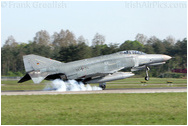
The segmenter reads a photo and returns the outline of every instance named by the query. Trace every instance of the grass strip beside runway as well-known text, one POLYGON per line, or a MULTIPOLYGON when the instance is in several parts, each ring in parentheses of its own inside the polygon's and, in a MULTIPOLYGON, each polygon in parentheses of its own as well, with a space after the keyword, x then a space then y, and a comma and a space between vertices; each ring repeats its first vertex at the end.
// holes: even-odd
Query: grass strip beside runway
POLYGON ((134 124, 147 125, 186 125, 187 123, 187 93, 157 93, 153 94, 91 94, 83 95, 85 94, 75 95, 45 95, 23 96, 1 96, 1 125, 39 125, 67 125, 71 124, 76 125, 82 124, 91 125, 104 125, 102 124, 109 125, 107 124, 116 125, 130 125, 134 124))
MULTIPOLYGON (((142 83, 140 82, 145 80, 142 78, 128 78, 124 79, 115 81, 107 82, 107 89, 112 88, 144 88, 161 87, 187 87, 187 79, 183 79, 179 78, 180 79, 174 78, 150 78, 150 80, 145 83, 142 83), (172 81, 172 83, 168 84, 167 81, 172 81), (162 84, 164 85, 159 85, 162 84)), ((1 90, 3 91, 12 90, 43 90, 45 87, 47 83, 52 83, 49 81, 43 81, 43 82, 39 84, 35 84, 31 81, 29 81, 22 83, 17 83, 17 81, 1 81, 1 84, 4 84, 1 86, 1 90)), ((90 84, 93 85, 97 86, 100 84, 90 84)))

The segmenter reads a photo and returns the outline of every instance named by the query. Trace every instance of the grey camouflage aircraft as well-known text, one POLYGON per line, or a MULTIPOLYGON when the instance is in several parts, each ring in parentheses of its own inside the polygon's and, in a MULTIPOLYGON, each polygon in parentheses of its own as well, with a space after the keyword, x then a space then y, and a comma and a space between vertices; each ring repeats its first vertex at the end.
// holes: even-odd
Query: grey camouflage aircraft
POLYGON ((64 63, 54 60, 40 56, 32 54, 23 56, 24 66, 26 71, 26 75, 17 82, 20 83, 32 79, 34 83, 40 83, 43 79, 48 80, 61 79, 65 81, 68 80, 73 80, 73 79, 79 82, 83 82, 84 84, 91 83, 99 83, 99 86, 103 89, 107 88, 106 87, 106 83, 105 82, 122 79, 130 77, 134 75, 133 71, 144 69, 146 70, 146 75, 145 80, 148 81, 149 79, 148 71, 150 70, 148 66, 159 65, 164 64, 167 60, 171 59, 171 57, 167 55, 159 54, 147 54, 139 51, 133 50, 126 50, 128 51, 123 51, 112 54, 100 56, 92 58, 75 61, 66 63, 64 63), (130 67, 132 72, 117 72, 123 69, 125 69, 130 67))

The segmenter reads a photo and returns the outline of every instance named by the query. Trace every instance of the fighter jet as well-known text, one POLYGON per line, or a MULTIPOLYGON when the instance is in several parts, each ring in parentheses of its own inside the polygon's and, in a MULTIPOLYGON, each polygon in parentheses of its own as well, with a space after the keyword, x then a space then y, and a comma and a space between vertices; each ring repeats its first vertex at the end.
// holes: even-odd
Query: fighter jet
POLYGON ((130 77, 134 75, 133 71, 136 71, 144 69, 146 70, 146 75, 145 80, 148 81, 149 79, 148 71, 150 70, 149 66, 158 65, 164 64, 167 60, 171 59, 171 57, 167 55, 159 54, 147 54, 140 51, 132 50, 128 50, 126 51, 122 51, 112 54, 100 56, 92 58, 65 63, 40 56, 32 54, 23 56, 24 65, 26 73, 26 75, 17 82, 20 83, 32 79, 34 83, 39 83, 43 80, 49 80, 60 79, 65 81, 68 80, 73 80, 73 79, 79 82, 83 82, 84 84, 95 83, 99 83, 99 87, 100 87, 105 90, 106 86, 106 82, 111 81, 122 79, 130 77), (131 72, 117 72, 119 71, 127 68, 131 68, 131 72))

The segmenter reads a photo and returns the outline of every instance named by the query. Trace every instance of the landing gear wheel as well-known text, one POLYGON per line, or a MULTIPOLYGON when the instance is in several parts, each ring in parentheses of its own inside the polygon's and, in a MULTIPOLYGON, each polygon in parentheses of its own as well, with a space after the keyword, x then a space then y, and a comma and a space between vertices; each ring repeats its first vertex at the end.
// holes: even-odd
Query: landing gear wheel
POLYGON ((99 83, 99 87, 101 87, 104 91, 106 87, 106 83, 99 83))
POLYGON ((149 80, 149 76, 146 76, 145 79, 147 82, 149 80))
POLYGON ((100 85, 102 86, 98 86, 101 87, 104 91, 106 87, 106 85, 100 85))

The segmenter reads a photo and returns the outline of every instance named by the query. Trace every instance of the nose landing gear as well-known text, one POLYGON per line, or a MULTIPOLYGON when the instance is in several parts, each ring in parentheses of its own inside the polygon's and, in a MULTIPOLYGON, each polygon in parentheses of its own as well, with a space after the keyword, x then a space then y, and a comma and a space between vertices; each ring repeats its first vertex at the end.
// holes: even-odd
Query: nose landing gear
POLYGON ((149 67, 146 67, 146 75, 145 80, 148 81, 149 80, 149 76, 148 71, 150 70, 149 67))

